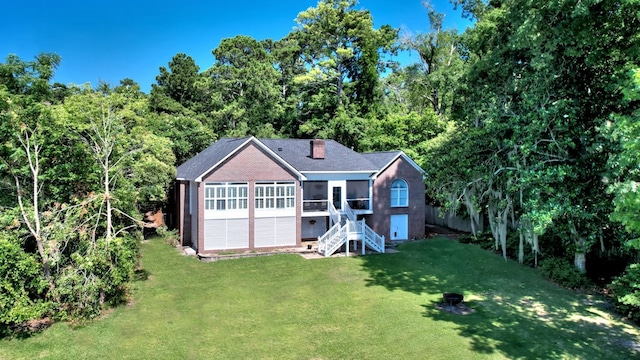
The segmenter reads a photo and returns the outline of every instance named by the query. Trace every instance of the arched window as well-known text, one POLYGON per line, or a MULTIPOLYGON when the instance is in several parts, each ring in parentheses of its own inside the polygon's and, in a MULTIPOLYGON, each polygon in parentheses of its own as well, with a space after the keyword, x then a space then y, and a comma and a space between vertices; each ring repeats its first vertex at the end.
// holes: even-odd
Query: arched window
POLYGON ((391 207, 408 207, 408 187, 405 181, 401 179, 398 179, 392 182, 391 189, 391 207))

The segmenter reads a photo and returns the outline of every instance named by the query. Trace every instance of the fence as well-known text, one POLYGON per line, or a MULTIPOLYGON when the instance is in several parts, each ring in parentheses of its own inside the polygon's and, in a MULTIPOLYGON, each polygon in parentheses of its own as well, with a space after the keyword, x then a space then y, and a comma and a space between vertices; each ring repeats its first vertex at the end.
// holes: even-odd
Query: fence
MULTIPOLYGON (((440 209, 437 207, 426 205, 425 210, 425 221, 427 225, 435 225, 445 227, 454 230, 466 232, 471 232, 471 226, 469 217, 464 217, 447 213, 443 217, 440 213, 440 209)), ((482 217, 480 217, 480 223, 476 225, 476 231, 482 231, 484 222, 482 217)))

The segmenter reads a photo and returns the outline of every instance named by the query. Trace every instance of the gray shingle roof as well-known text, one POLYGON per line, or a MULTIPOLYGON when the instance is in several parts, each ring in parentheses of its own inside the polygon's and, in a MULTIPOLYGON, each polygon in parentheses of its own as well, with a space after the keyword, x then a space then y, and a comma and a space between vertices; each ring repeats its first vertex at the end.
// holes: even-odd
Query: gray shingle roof
MULTIPOLYGON (((325 159, 314 159, 310 157, 310 139, 253 139, 261 143, 280 157, 299 172, 368 172, 375 173, 390 162, 397 155, 400 151, 360 154, 333 140, 325 140, 325 159)), ((221 138, 209 147, 184 163, 177 168, 177 179, 195 180, 234 151, 251 138, 221 138)))
POLYGON ((363 153, 362 155, 376 166, 378 170, 380 170, 391 162, 395 158, 403 152, 399 151, 384 151, 386 152, 381 152, 363 153))
POLYGON ((177 179, 194 180, 205 173, 208 170, 223 159, 230 153, 236 149, 250 138, 246 137, 244 138, 224 138, 217 141, 207 148, 181 165, 177 169, 177 179))
POLYGON ((336 171, 347 172, 377 172, 379 168, 362 155, 339 143, 333 140, 325 140, 325 155, 324 159, 313 159, 310 155, 310 139, 260 139, 261 142, 271 150, 300 172, 332 172, 336 171))

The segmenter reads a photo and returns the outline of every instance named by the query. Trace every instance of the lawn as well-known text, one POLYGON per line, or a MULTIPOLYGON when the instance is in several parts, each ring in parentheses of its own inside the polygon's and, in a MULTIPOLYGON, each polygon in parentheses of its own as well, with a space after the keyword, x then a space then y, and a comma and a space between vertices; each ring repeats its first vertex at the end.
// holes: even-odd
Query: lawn
POLYGON ((611 314, 607 305, 598 298, 562 289, 542 279, 536 270, 524 267, 476 247, 441 238, 402 244, 399 253, 307 260, 295 254, 288 254, 205 263, 178 254, 176 250, 156 239, 142 244, 142 264, 147 274, 133 284, 133 304, 112 310, 101 319, 81 326, 59 323, 28 339, 0 339, 0 358, 103 359, 384 359, 514 359, 622 359, 640 356, 640 331, 611 314), (444 291, 464 292, 466 304, 477 311, 467 316, 446 313, 434 308, 444 291))

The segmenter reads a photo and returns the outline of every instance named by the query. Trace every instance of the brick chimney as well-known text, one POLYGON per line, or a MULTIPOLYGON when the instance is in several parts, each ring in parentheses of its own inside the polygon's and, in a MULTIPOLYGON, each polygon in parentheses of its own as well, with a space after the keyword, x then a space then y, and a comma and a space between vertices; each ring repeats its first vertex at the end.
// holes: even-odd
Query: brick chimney
POLYGON ((315 139, 311 141, 310 142, 310 155, 312 159, 324 159, 325 157, 325 140, 315 139))

